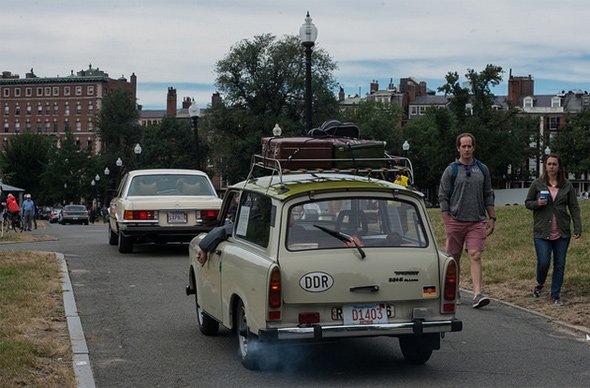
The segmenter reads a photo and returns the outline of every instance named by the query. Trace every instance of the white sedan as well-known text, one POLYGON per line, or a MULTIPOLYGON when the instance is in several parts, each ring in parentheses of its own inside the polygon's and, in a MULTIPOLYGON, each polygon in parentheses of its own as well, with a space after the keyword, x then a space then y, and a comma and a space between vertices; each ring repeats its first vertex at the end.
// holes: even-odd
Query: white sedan
POLYGON ((148 170, 133 170, 123 177, 116 194, 110 203, 109 212, 109 244, 117 245, 120 253, 131 253, 135 242, 187 242, 200 233, 209 231, 216 222, 221 203, 208 176, 203 171, 183 169, 152 169, 148 170))

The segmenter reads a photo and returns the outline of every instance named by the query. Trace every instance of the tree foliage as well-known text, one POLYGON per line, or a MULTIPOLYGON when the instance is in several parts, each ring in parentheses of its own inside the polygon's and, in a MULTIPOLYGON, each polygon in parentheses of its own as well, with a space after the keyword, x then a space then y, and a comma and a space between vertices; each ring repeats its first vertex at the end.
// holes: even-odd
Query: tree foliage
MULTIPOLYGON (((142 141, 141 168, 188 168, 197 169, 197 164, 195 158, 195 136, 189 120, 184 120, 173 118, 165 118, 161 123, 149 126, 144 129, 142 141)), ((203 160, 201 160, 201 165, 204 165, 203 160)))
MULTIPOLYGON (((279 39, 267 33, 248 40, 243 40, 234 45, 226 56, 216 63, 216 85, 222 94, 223 102, 213 106, 204 120, 203 127, 207 133, 208 145, 211 153, 210 158, 225 179, 233 181, 245 178, 248 172, 250 155, 260 151, 260 139, 264 136, 271 136, 274 125, 278 123, 282 129, 284 136, 304 134, 304 115, 305 69, 304 52, 299 39, 294 36, 286 36, 279 39)), ((337 103, 333 91, 337 85, 332 73, 337 66, 324 50, 316 47, 312 57, 313 119, 315 125, 337 116, 337 103)))
POLYGON ((558 135, 551 143, 552 151, 560 155, 567 170, 578 175, 583 174, 587 174, 590 170, 590 109, 584 109, 583 111, 574 116, 569 116, 566 121, 566 125, 560 130, 558 135))
POLYGON ((17 136, 13 136, 3 152, 1 161, 2 177, 2 181, 11 185, 22 188, 36 196, 40 192, 41 184, 38 178, 43 170, 48 159, 48 153, 50 146, 50 140, 45 136, 38 134, 24 133, 17 136))

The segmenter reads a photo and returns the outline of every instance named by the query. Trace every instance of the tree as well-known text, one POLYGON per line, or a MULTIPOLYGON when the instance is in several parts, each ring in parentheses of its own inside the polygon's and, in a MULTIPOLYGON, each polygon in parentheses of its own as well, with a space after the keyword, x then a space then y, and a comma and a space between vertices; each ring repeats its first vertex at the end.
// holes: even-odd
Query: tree
POLYGON ((107 93, 102 102, 102 106, 97 116, 98 134, 102 142, 101 154, 105 165, 114 165, 114 161, 119 157, 123 158, 127 165, 135 165, 133 149, 135 144, 139 143, 142 136, 142 129, 139 123, 139 112, 135 101, 131 92, 123 89, 114 89, 107 93))
MULTIPOLYGON (((223 102, 212 106, 209 114, 203 118, 201 128, 210 133, 207 137, 212 160, 223 177, 232 181, 245 178, 248 172, 250 156, 260 151, 260 140, 262 136, 271 136, 274 125, 278 123, 283 131, 283 135, 302 135, 304 130, 304 95, 305 73, 304 52, 298 37, 288 36, 278 39, 268 33, 249 40, 243 40, 232 47, 229 53, 216 64, 216 84, 223 96, 223 102)), ((315 47, 312 61, 313 121, 317 124, 338 115, 338 107, 333 91, 337 87, 332 73, 336 68, 335 63, 323 49, 315 47)))
POLYGON ((145 127, 141 144, 143 149, 141 156, 144 161, 141 165, 142 168, 196 168, 195 154, 195 139, 193 131, 188 120, 181 120, 174 118, 165 118, 161 123, 145 127))
POLYGON ((42 186, 38 178, 43 170, 48 158, 48 153, 50 146, 50 142, 47 137, 39 134, 24 133, 17 136, 13 136, 3 152, 1 161, 2 177, 4 182, 24 189, 34 195, 37 202, 43 203, 44 198, 39 196, 40 190, 42 186))
POLYGON ((397 154, 401 154, 401 147, 404 140, 401 135, 401 130, 399 127, 403 113, 400 107, 396 105, 373 101, 363 101, 341 113, 341 121, 352 122, 359 126, 361 137, 369 139, 382 140, 387 142, 387 149, 397 154))
POLYGON ((578 175, 583 174, 587 174, 590 170, 590 109, 584 109, 583 111, 574 116, 568 116, 566 120, 566 125, 559 131, 557 136, 551 143, 552 151, 560 155, 564 164, 568 171, 578 175))

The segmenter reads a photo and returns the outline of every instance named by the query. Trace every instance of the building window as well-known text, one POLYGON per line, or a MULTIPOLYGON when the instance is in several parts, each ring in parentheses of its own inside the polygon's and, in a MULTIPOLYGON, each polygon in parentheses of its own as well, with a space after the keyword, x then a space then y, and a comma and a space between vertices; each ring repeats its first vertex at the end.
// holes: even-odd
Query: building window
POLYGON ((533 98, 531 97, 525 97, 523 101, 523 108, 532 108, 533 106, 533 98))
POLYGON ((77 102, 76 109, 76 114, 79 114, 77 115, 81 114, 81 109, 82 111, 81 104, 80 102, 77 102))
POLYGON ((557 130, 559 127, 559 117, 550 117, 549 120, 549 129, 552 130, 557 130))
POLYGON ((54 120, 53 127, 53 132, 56 133, 58 132, 58 125, 57 120, 54 120))
POLYGON ((54 106, 53 109, 54 115, 58 115, 59 113, 59 106, 57 102, 54 102, 54 106))
POLYGON ((88 131, 93 131, 93 123, 91 118, 88 118, 88 126, 87 124, 88 131))
POLYGON ((42 114, 43 110, 41 103, 38 103, 37 114, 40 115, 42 114))
POLYGON ((21 89, 19 88, 15 88, 14 93, 15 91, 15 97, 20 97, 21 95, 21 89))
POLYGON ((586 96, 582 97, 582 105, 588 107, 586 106, 590 106, 590 97, 586 96))
POLYGON ((427 107, 428 106, 419 106, 419 115, 424 115, 426 113, 427 107))
POLYGON ((71 92, 70 93, 70 88, 71 87, 67 86, 65 87, 64 88, 64 94, 65 96, 69 96, 71 92))
POLYGON ((29 120, 27 119, 25 126, 26 131, 29 132, 31 131, 31 124, 29 120))
POLYGON ((4 88, 3 91, 3 96, 6 97, 10 97, 10 89, 8 88, 4 88))
POLYGON ((418 114, 417 107, 415 106, 411 106, 410 109, 410 115, 414 116, 418 114))
POLYGON ((32 88, 28 87, 25 89, 25 93, 26 97, 31 97, 32 95, 32 88))
POLYGON ((80 142, 79 138, 76 138, 75 141, 76 146, 79 148, 80 146, 80 142))
POLYGON ((36 91, 36 95, 39 96, 43 96, 43 88, 41 87, 37 87, 36 91))
POLYGON ((89 139, 87 141, 87 149, 90 151, 92 151, 92 141, 93 140, 89 139))
POLYGON ((50 129, 51 126, 49 122, 47 121, 45 124, 45 132, 48 133, 49 133, 50 129))
POLYGON ((75 90, 76 96, 81 96, 82 94, 82 87, 80 86, 76 86, 75 90))
POLYGON ((16 133, 20 133, 20 123, 21 122, 17 121, 15 123, 15 131, 16 133))
POLYGON ((9 132, 9 125, 7 121, 5 121, 4 124, 4 132, 7 133, 9 132))
POLYGON ((94 86, 88 86, 87 90, 87 94, 90 95, 94 95, 94 86))
POLYGON ((64 131, 66 131, 70 130, 69 122, 67 118, 64 121, 64 131))
POLYGON ((9 103, 5 103, 4 106, 4 115, 8 115, 10 111, 8 104, 9 103))
POLYGON ((45 108, 45 113, 46 115, 50 115, 51 113, 51 108, 48 101, 47 103, 46 101, 45 108))
POLYGON ((27 102, 26 111, 26 115, 29 116, 31 115, 32 111, 32 109, 30 105, 30 102, 27 102))
POLYGON ((561 107, 561 98, 557 97, 552 97, 551 102, 551 107, 553 108, 557 108, 561 107))
POLYGON ((81 131, 81 123, 79 119, 77 119, 76 124, 76 129, 77 131, 81 131))
POLYGON ((45 96, 51 96, 51 87, 46 87, 45 86, 44 91, 45 96))
POLYGON ((20 115, 20 108, 19 103, 16 103, 15 110, 15 114, 16 116, 20 115))
POLYGON ((91 100, 88 104, 88 113, 91 114, 92 114, 94 109, 93 104, 93 103, 91 100))
POLYGON ((64 113, 66 116, 70 115, 69 102, 66 101, 65 105, 65 109, 64 113))
POLYGON ((59 87, 56 86, 52 88, 53 96, 59 96, 59 87))

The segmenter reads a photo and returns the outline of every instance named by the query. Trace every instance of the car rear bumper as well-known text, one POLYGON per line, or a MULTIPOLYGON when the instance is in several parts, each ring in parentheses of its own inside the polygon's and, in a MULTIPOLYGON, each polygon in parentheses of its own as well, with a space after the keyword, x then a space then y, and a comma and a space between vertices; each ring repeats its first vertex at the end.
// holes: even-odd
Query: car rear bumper
POLYGON ((419 335, 430 333, 453 332, 462 331, 462 321, 456 319, 433 321, 416 320, 409 322, 367 325, 317 325, 301 327, 260 329, 259 334, 260 340, 265 341, 310 340, 320 341, 324 339, 381 336, 419 335))
POLYGON ((123 233, 123 235, 131 237, 152 236, 190 236, 194 237, 200 233, 208 232, 213 228, 206 226, 176 226, 168 227, 144 225, 138 226, 127 225, 119 230, 123 233))

